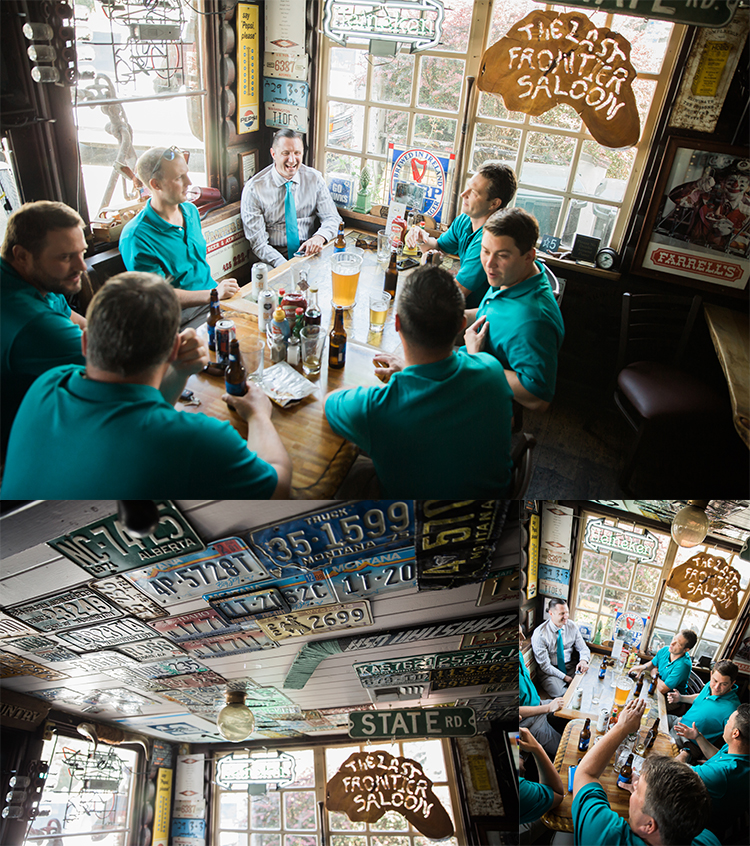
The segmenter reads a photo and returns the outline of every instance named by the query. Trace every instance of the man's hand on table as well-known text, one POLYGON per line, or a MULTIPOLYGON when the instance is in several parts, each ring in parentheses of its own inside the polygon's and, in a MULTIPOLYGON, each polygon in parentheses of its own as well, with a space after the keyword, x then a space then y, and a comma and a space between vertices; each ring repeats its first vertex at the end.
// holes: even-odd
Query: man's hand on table
POLYGON ((578 664, 576 668, 576 673, 584 674, 589 670, 589 665, 587 661, 581 660, 578 664))
POLYGON ((264 417, 271 418, 272 410, 272 403, 259 385, 253 382, 248 381, 248 392, 242 396, 231 395, 226 392, 222 397, 223 401, 231 408, 235 410, 242 419, 249 422, 252 417, 264 417))
POLYGON ((564 703, 564 697, 557 697, 549 702, 547 707, 549 713, 555 712, 563 707, 564 703))
POLYGON ((692 724, 692 728, 680 722, 674 723, 674 730, 676 734, 689 740, 696 741, 699 734, 694 721, 692 724))
POLYGON ((314 235, 306 241, 300 246, 300 251, 304 251, 305 256, 312 256, 320 254, 322 249, 325 244, 325 239, 319 235, 314 235))
POLYGON ((217 288, 220 300, 226 299, 230 298, 239 292, 240 287, 236 279, 232 278, 228 278, 217 283, 217 288))
POLYGON ((380 381, 387 383, 391 376, 395 373, 403 370, 404 364, 403 358, 397 353, 388 353, 385 352, 376 354, 373 358, 373 362, 375 366, 375 374, 380 381))
POLYGON ((464 342, 469 354, 477 353, 483 350, 489 330, 489 326, 486 316, 482 315, 467 328, 464 333, 464 342))

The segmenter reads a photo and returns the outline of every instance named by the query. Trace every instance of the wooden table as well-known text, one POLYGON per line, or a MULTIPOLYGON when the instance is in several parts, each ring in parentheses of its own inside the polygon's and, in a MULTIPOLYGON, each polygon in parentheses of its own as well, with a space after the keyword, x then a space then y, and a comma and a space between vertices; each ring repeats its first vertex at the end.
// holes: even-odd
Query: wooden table
POLYGON ((725 374, 733 410, 733 417, 735 428, 747 446, 750 447, 750 386, 748 378, 750 371, 750 332, 748 314, 710 304, 704 304, 704 314, 717 355, 725 374))
MULTIPOLYGON (((557 770, 560 774, 566 792, 562 802, 558 807, 542 816, 542 820, 546 826, 554 830, 572 832, 573 828, 572 809, 573 793, 567 790, 569 766, 577 766, 580 755, 578 748, 579 735, 584 725, 584 720, 576 719, 570 721, 564 730, 554 763, 557 770)), ((601 777, 600 781, 606 793, 612 809, 624 818, 628 818, 630 792, 616 786, 618 774, 613 770, 614 754, 601 777)), ((678 751, 670 736, 660 731, 652 749, 648 754, 659 754, 675 757, 678 751)), ((596 731, 592 722, 590 748, 602 734, 596 731)), ((641 722, 641 736, 647 731, 648 720, 645 714, 641 722)))
MULTIPOLYGON (((346 365, 342 370, 328 370, 326 345, 320 376, 309 377, 318 390, 304 399, 282 409, 274 403, 272 420, 292 460, 293 470, 291 499, 331 499, 357 456, 357 448, 331 430, 324 415, 323 401, 327 392, 336 388, 383 384, 374 375, 373 356, 378 350, 393 351, 399 344, 391 308, 384 332, 380 334, 369 333, 369 292, 383 289, 384 270, 378 262, 374 251, 365 251, 355 307, 345 313, 345 326, 348 335, 346 365)), ((329 243, 320 257, 292 259, 269 273, 269 286, 275 290, 293 288, 293 274, 302 269, 308 272, 308 281, 317 279, 319 286, 318 298, 322 313, 322 327, 328 330, 332 324, 330 258, 334 247, 329 243)), ((190 378, 187 386, 202 403, 198 406, 176 405, 187 412, 201 412, 220 419, 229 420, 244 439, 247 435, 247 424, 221 400, 225 390, 222 378, 201 374, 190 378)), ((245 285, 235 297, 221 302, 223 317, 234 321, 241 350, 244 342, 258 338, 257 304, 248 297, 252 285, 245 285)), ((358 235, 347 233, 347 243, 353 245, 358 235)), ((271 365, 267 346, 265 351, 266 369, 271 365)), ((198 333, 206 333, 205 325, 198 333)))

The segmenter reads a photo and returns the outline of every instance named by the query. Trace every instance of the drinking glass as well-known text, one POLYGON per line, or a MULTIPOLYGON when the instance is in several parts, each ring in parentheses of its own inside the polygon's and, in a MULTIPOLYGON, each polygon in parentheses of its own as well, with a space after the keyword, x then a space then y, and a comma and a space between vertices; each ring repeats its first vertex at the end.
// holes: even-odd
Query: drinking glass
POLYGON ((370 331, 378 333, 383 332, 388 312, 391 302, 391 295, 385 292, 380 292, 370 295, 369 299, 370 315, 370 331))
POLYGON ((320 374, 322 353, 326 335, 321 326, 313 325, 303 327, 300 333, 302 369, 305 375, 315 375, 320 374))
POLYGON ((263 383, 264 363, 264 344, 262 340, 258 339, 255 340, 243 341, 243 345, 242 354, 248 378, 259 384, 263 383))
POLYGON ((633 686, 633 683, 631 679, 625 675, 620 675, 617 679, 617 683, 615 693, 614 703, 620 708, 625 705, 629 694, 633 686))
POLYGON ((355 305, 357 289, 364 252, 362 249, 354 247, 344 252, 332 254, 331 261, 332 283, 332 304, 336 307, 349 309, 355 305))
POLYGON ((380 229, 377 234, 377 257, 379 262, 388 261, 390 258, 391 249, 390 244, 390 240, 386 229, 380 229))

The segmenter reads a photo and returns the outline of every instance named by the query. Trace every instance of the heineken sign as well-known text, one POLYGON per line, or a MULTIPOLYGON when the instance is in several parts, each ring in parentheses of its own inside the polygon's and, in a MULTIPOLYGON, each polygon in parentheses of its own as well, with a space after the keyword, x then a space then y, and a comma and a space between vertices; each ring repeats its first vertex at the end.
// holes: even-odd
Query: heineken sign
POLYGON ((354 711, 349 714, 349 737, 357 739, 380 739, 438 737, 468 737, 476 735, 476 722, 475 713, 472 708, 449 708, 410 709, 379 711, 354 711))
MULTIPOLYGON (((573 6, 594 11, 601 11, 668 21, 674 23, 716 28, 727 26, 732 20, 740 0, 561 0, 565 6, 573 6)), ((545 3, 549 0, 535 0, 540 3, 545 3)))
POLYGON ((605 522, 604 518, 588 521, 585 533, 584 544, 587 548, 603 552, 611 552, 618 553, 633 557, 642 562, 652 562, 656 560, 659 545, 658 538, 651 532, 647 530, 641 533, 623 529, 605 522))

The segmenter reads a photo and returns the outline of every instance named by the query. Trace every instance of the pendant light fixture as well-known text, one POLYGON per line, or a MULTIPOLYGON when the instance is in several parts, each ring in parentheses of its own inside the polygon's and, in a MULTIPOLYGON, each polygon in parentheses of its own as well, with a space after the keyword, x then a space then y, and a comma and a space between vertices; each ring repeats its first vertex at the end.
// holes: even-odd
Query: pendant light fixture
POLYGON ((234 742, 240 742, 248 738, 253 732, 255 725, 255 720, 252 713, 245 703, 245 690, 227 690, 225 694, 227 704, 219 713, 217 719, 217 726, 220 734, 226 740, 234 742))
POLYGON ((709 521, 705 511, 709 501, 689 500, 687 505, 676 513, 671 526, 671 535, 676 544, 684 548, 694 547, 703 542, 708 532, 709 526, 709 521))

